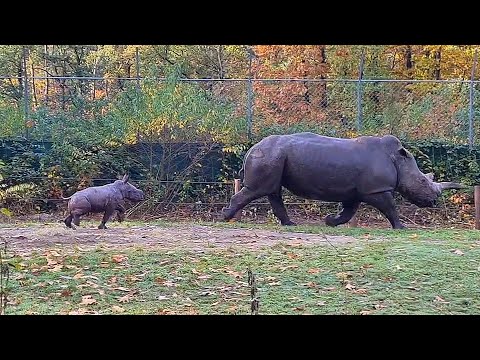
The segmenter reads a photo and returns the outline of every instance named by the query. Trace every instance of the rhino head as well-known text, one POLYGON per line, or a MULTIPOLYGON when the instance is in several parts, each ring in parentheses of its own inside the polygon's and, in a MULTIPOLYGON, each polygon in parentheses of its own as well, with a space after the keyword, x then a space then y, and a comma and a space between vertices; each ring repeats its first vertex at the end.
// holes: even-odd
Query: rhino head
POLYGON ((143 191, 137 188, 133 185, 129 183, 128 184, 129 176, 130 175, 125 174, 122 180, 116 180, 113 184, 122 194, 124 199, 126 199, 134 202, 138 202, 144 200, 144 195, 143 191))
POLYGON ((435 182, 433 173, 424 174, 419 169, 415 159, 411 153, 403 147, 397 138, 398 146, 391 156, 397 170, 397 185, 396 189, 401 195, 414 204, 420 207, 430 207, 435 205, 436 201, 441 194, 443 190, 452 189, 459 189, 466 188, 465 185, 453 182, 435 182))

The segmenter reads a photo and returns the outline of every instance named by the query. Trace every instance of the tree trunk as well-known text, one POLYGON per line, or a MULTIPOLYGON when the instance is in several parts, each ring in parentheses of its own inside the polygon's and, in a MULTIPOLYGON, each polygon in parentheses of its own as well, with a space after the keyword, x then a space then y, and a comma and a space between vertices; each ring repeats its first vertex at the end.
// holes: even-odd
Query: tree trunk
POLYGON ((440 48, 435 52, 434 57, 435 61, 435 65, 434 76, 435 80, 440 80, 441 74, 441 66, 440 68, 441 62, 441 45, 440 48))
MULTIPOLYGON (((319 84, 320 88, 320 106, 323 108, 327 108, 328 104, 327 89, 327 83, 328 82, 324 81, 319 84)), ((320 49, 320 61, 322 65, 322 68, 326 67, 326 46, 321 44, 320 49)), ((326 73, 326 69, 322 69, 322 74, 319 79, 325 79, 324 73, 326 73)))
POLYGON ((48 70, 48 59, 47 61, 48 55, 48 45, 45 45, 44 48, 44 71, 46 79, 46 84, 44 96, 45 98, 45 105, 48 106, 49 84, 49 82, 48 75, 49 77, 48 70))
POLYGON ((405 68, 406 66, 407 77, 412 78, 413 74, 412 52, 412 48, 411 45, 407 45, 405 51, 405 68))

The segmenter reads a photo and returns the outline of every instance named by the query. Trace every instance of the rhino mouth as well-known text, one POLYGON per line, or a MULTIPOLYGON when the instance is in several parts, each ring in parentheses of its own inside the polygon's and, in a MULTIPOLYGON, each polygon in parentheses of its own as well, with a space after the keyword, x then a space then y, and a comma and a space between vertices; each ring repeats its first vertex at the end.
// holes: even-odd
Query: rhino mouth
POLYGON ((437 200, 436 199, 434 200, 428 199, 430 200, 424 199, 420 199, 410 200, 409 198, 410 202, 411 202, 417 206, 422 208, 425 207, 433 207, 437 204, 437 200))

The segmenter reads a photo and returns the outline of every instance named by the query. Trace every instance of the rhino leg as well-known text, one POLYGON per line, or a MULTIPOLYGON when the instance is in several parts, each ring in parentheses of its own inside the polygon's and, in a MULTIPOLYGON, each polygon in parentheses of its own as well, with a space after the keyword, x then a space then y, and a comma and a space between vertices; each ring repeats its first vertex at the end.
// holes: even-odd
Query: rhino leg
POLYGON ((68 228, 72 228, 72 225, 71 225, 73 217, 70 213, 65 219, 64 222, 68 228))
POLYGON ((272 207, 274 215, 279 219, 282 225, 297 225, 289 219, 282 197, 280 191, 280 193, 268 195, 268 199, 272 207))
POLYGON ((359 207, 360 202, 342 202, 343 209, 340 213, 335 216, 330 214, 326 216, 325 221, 326 225, 334 227, 348 222, 355 214, 359 207))
POLYGON ((224 220, 229 220, 233 218, 235 214, 252 201, 263 196, 268 195, 263 192, 258 192, 253 191, 246 187, 243 187, 239 192, 232 196, 229 207, 223 208, 222 212, 224 220))
POLYGON ((396 209, 394 200, 392 192, 384 192, 380 193, 365 195, 362 200, 366 203, 376 208, 383 213, 384 216, 388 219, 391 224, 392 228, 397 229, 406 228, 400 221, 398 213, 396 209))
POLYGON ((119 204, 116 209, 117 211, 117 220, 120 222, 124 221, 125 217, 125 213, 126 209, 120 204, 119 204))
POLYGON ((100 224, 98 227, 98 229, 107 229, 107 227, 105 225, 107 221, 108 221, 115 211, 116 210, 116 206, 108 205, 104 213, 104 215, 100 224))
POLYGON ((80 224, 80 216, 85 214, 82 212, 78 212, 74 211, 76 212, 72 212, 73 218, 73 223, 77 226, 81 225, 80 224))

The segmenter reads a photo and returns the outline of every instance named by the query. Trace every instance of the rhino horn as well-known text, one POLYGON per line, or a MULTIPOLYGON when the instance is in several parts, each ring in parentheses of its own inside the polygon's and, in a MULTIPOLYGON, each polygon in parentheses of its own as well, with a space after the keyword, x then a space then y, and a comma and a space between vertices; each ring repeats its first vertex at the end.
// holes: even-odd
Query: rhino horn
POLYGON ((130 175, 126 174, 122 177, 124 178, 122 179, 124 183, 127 183, 129 179, 129 176, 130 175))
POLYGON ((441 191, 449 189, 463 189, 468 187, 465 185, 453 182, 441 182, 437 183, 435 182, 436 185, 439 190, 441 191))

